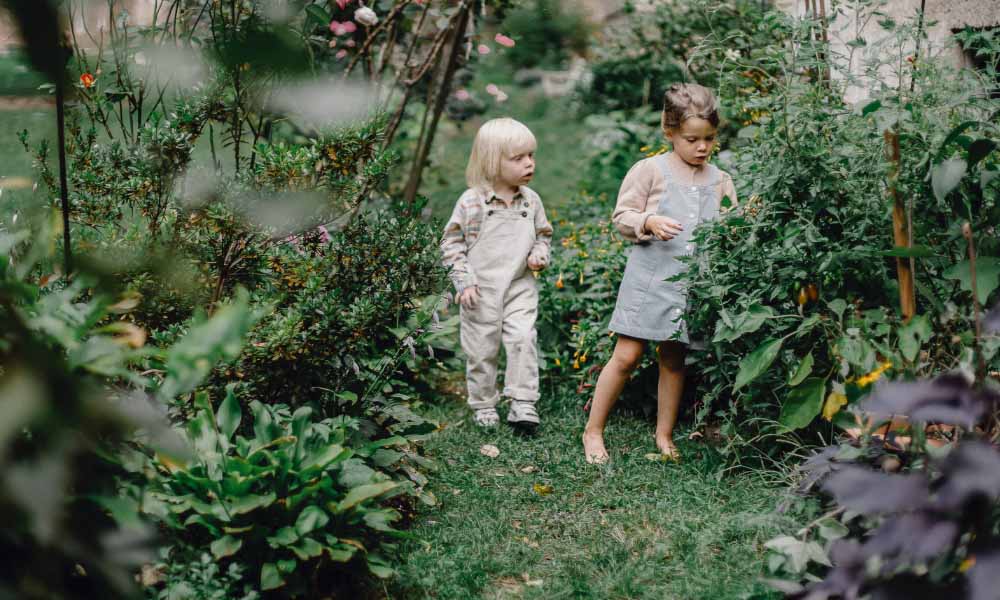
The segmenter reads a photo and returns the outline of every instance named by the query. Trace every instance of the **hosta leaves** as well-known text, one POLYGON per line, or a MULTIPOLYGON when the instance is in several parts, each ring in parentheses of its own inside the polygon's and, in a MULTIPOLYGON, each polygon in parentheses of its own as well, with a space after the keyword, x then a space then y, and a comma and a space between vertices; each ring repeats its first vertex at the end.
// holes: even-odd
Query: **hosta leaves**
POLYGON ((243 543, 243 541, 231 535, 226 535, 213 541, 210 545, 210 549, 212 554, 216 560, 233 555, 239 550, 243 543))
POLYGON ((260 508, 269 506, 275 502, 277 496, 272 492, 262 495, 249 495, 238 498, 227 498, 227 508, 229 513, 233 515, 245 514, 260 508))
POLYGON ((822 409, 826 386, 826 380, 821 378, 809 378, 799 387, 792 389, 788 394, 782 406, 779 422, 790 429, 798 429, 806 426, 819 414, 822 409))
MULTIPOLYGON (((1000 258, 985 256, 979 256, 976 261, 976 297, 981 304, 985 304, 988 300, 989 295, 1000 285, 1000 258)), ((962 289, 966 291, 972 292, 971 271, 969 260, 964 260, 945 270, 943 274, 946 278, 959 281, 962 289)))
POLYGON ((341 513, 352 508, 365 501, 376 497, 397 487, 399 484, 393 481, 383 481, 385 482, 365 485, 352 489, 342 501, 336 505, 335 512, 341 513))
POLYGON ((311 538, 303 538, 297 543, 289 548, 302 560, 305 561, 318 556, 323 553, 323 546, 321 545, 315 540, 311 538))
POLYGON ((767 370, 773 362, 781 348, 783 341, 782 339, 769 339, 742 360, 740 364, 740 368, 734 386, 734 391, 738 390, 747 384, 753 381, 767 370))
POLYGON ((226 396, 219 408, 216 417, 216 421, 219 431, 225 440, 230 440, 238 428, 242 417, 242 411, 233 391, 233 386, 231 383, 227 388, 226 396))
POLYGON ((267 537, 266 540, 272 548, 279 548, 293 544, 300 538, 295 527, 282 527, 276 532, 274 536, 267 537))
POLYGON ((396 531, 392 528, 392 523, 398 520, 400 516, 398 512, 388 509, 371 511, 366 512, 363 518, 365 523, 371 528, 377 531, 388 532, 396 531))
POLYGON ((321 529, 329 523, 330 519, 326 512, 321 508, 317 506, 307 506, 300 514, 296 521, 295 528, 298 534, 303 536, 317 529, 321 529))
POLYGON ((285 580, 279 572, 277 565, 273 563, 265 563, 262 568, 261 573, 261 589, 265 591, 279 588, 285 584, 285 580))

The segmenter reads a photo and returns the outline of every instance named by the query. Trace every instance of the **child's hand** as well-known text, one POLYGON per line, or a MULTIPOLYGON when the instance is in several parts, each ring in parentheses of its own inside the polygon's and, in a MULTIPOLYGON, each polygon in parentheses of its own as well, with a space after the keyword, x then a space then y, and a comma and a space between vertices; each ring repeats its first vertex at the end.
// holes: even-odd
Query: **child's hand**
POLYGON ((527 265, 530 270, 534 271, 538 271, 542 270, 546 266, 545 262, 534 256, 529 256, 527 260, 527 265))
POLYGON ((647 232, 651 233, 660 240, 671 240, 683 231, 683 226, 678 222, 665 216, 657 215, 652 215, 647 218, 644 227, 647 232))
POLYGON ((474 309, 477 305, 479 301, 479 297, 478 286, 470 286, 462 291, 459 297, 459 302, 461 306, 467 309, 474 309))

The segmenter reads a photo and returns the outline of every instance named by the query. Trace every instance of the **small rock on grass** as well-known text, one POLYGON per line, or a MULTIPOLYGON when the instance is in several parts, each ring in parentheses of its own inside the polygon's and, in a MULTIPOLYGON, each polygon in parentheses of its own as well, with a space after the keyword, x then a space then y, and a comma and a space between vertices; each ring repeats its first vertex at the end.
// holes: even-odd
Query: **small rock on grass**
POLYGON ((500 454, 500 450, 495 445, 487 444, 480 447, 480 453, 485 456, 492 458, 497 458, 500 454))

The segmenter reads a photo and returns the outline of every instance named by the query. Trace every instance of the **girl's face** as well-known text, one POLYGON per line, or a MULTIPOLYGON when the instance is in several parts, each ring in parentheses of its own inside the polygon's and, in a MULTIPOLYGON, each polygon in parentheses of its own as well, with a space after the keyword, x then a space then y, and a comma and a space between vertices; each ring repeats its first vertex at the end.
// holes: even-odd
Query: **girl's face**
POLYGON ((703 166, 715 147, 717 130, 709 121, 696 117, 691 117, 683 121, 677 129, 665 129, 665 136, 672 144, 674 152, 687 163, 693 166, 703 166))
POLYGON ((498 183, 515 189, 520 185, 524 185, 530 182, 533 177, 535 168, 534 149, 523 149, 517 151, 511 156, 504 156, 501 160, 499 179, 498 183))

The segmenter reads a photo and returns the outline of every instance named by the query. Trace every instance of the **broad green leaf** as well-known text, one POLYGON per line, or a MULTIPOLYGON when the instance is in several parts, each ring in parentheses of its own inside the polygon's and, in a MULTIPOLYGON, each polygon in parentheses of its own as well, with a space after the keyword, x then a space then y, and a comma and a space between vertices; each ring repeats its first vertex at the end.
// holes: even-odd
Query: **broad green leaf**
POLYGON ((335 512, 341 513, 346 511, 369 499, 374 498, 384 493, 397 487, 399 484, 393 481, 385 481, 380 483, 368 484, 352 489, 342 501, 336 505, 335 512))
MULTIPOLYGON (((1000 258, 985 256, 979 256, 976 261, 976 277, 977 297, 981 305, 985 304, 989 296, 1000 284, 1000 258)), ((964 260, 943 271, 944 277, 959 281, 962 289, 971 292, 972 288, 970 264, 968 260, 964 260)))
POLYGON ((277 566, 280 573, 287 574, 292 574, 298 564, 296 559, 290 558, 291 559, 279 560, 277 562, 277 566))
POLYGON ((767 370, 773 362, 781 348, 783 341, 782 339, 769 339, 743 359, 740 363, 740 367, 734 386, 734 391, 738 390, 747 384, 753 381, 767 370))
POLYGON ((241 548, 243 541, 231 535, 226 535, 215 540, 210 545, 210 549, 212 554, 216 560, 233 555, 241 548))
POLYGON ((290 545, 298 541, 299 537, 295 528, 291 527, 282 527, 272 536, 267 537, 266 540, 271 547, 276 549, 290 545))
POLYGON ((932 334, 932 330, 930 321, 926 315, 913 316, 909 323, 903 325, 899 330, 899 348, 904 357, 907 361, 912 362, 917 358, 921 345, 928 340, 929 340, 932 334))
POLYGON ((319 448, 313 453, 309 455, 302 461, 301 468, 303 471, 315 468, 325 468, 335 462, 349 458, 352 454, 351 449, 346 449, 337 444, 331 445, 319 448))
POLYGON ((829 308, 838 316, 838 319, 842 319, 843 315, 846 310, 848 305, 846 301, 840 298, 836 298, 828 303, 829 308))
POLYGON ((833 518, 828 518, 819 522, 818 527, 819 536, 828 541, 843 538, 849 534, 849 529, 839 521, 833 518))
POLYGON ((797 429, 807 426, 820 412, 822 408, 826 383, 825 379, 813 377, 806 380, 802 385, 791 390, 788 394, 782 406, 779 422, 790 429, 797 429))
POLYGON ((315 4, 310 4, 305 7, 305 10, 308 16, 307 23, 312 23, 316 25, 323 26, 329 25, 332 20, 330 13, 326 9, 319 5, 315 4))
POLYGON ((300 537, 307 534, 317 529, 320 529, 326 526, 330 519, 326 512, 318 506, 313 505, 305 508, 300 514, 296 521, 295 528, 300 537))
POLYGON ((261 573, 261 589, 265 591, 279 588, 285 585, 285 581, 279 572, 277 565, 273 563, 265 563, 262 568, 261 573))
POLYGON ((385 509, 365 512, 364 519, 367 526, 375 530, 383 532, 389 532, 394 531, 392 524, 399 519, 400 514, 394 510, 385 509))
POLYGON ((734 341, 744 335, 758 331, 767 319, 774 316, 774 311, 770 307, 754 304, 745 311, 732 317, 728 324, 723 319, 718 322, 713 342, 729 342, 734 341))
POLYGON ((794 373, 792 373, 788 383, 788 385, 794 387, 799 385, 811 373, 814 363, 814 359, 811 350, 799 364, 794 373))
POLYGON ((249 495, 235 499, 229 498, 226 504, 229 513, 233 515, 245 514, 251 512, 256 509, 269 506, 275 502, 276 496, 273 492, 263 495, 249 495))
POLYGON ((967 164, 965 160, 954 158, 944 161, 934 166, 931 173, 932 187, 935 195, 939 201, 944 201, 947 195, 958 186, 965 174, 967 169, 967 164))
POLYGON ((302 538, 297 544, 290 547, 290 548, 301 560, 305 561, 318 556, 323 553, 323 546, 321 545, 315 540, 311 538, 302 538))
POLYGON ((906 258, 912 257, 917 258, 926 258, 935 256, 933 251, 929 246, 923 245, 914 245, 910 247, 897 246, 890 250, 879 253, 883 256, 906 258))
POLYGON ((216 415, 216 421, 220 432, 224 440, 231 440, 241 421, 242 413, 239 403, 235 396, 233 389, 234 385, 227 386, 226 396, 220 406, 216 415))

